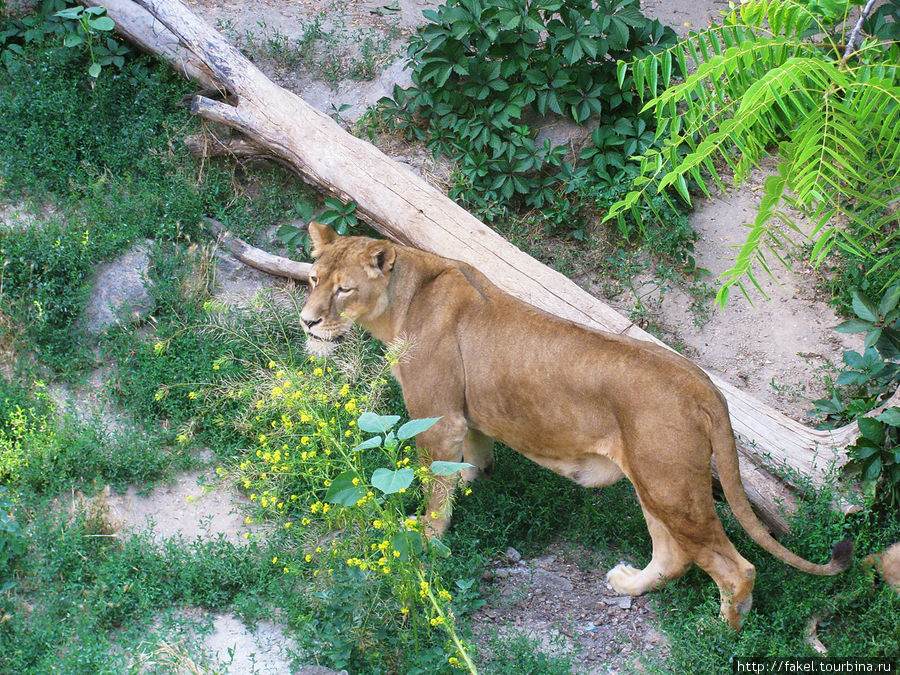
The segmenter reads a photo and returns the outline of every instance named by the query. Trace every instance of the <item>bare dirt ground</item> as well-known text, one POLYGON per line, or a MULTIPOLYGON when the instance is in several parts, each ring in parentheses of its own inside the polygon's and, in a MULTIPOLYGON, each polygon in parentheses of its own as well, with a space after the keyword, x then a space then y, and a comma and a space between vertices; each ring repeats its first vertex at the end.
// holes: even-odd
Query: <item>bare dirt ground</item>
MULTIPOLYGON (((437 6, 437 0, 405 0, 344 3, 337 0, 298 0, 289 3, 267 0, 191 0, 190 7, 250 54, 270 77, 324 111, 351 123, 397 83, 409 83, 402 56, 405 37, 422 21, 422 9, 437 6), (333 69, 328 80, 286 50, 310 35, 311 26, 328 39, 317 42, 317 63, 357 61, 377 72, 369 81, 338 77, 342 72, 333 69), (363 50, 367 38, 378 47, 370 52, 363 50)), ((756 297, 753 305, 735 293, 726 310, 712 309, 706 322, 699 326, 688 295, 676 288, 666 288, 660 299, 659 287, 648 282, 642 302, 651 304, 654 319, 669 341, 680 346, 686 355, 784 412, 802 419, 812 399, 822 396, 821 372, 831 364, 840 364, 841 349, 859 348, 859 342, 829 330, 839 320, 818 294, 816 272, 798 264, 799 275, 775 268, 776 279, 762 279, 771 301, 756 297)), ((476 632, 484 641, 493 631, 505 636, 521 632, 534 638, 549 652, 569 655, 579 673, 640 672, 642 658, 663 665, 667 654, 666 640, 657 630, 649 600, 616 597, 605 583, 605 571, 590 562, 587 552, 559 548, 532 559, 522 559, 514 550, 495 562, 483 583, 490 602, 475 615, 476 632)), ((220 535, 239 542, 246 529, 239 507, 243 497, 229 489, 205 494, 197 481, 205 476, 193 472, 140 496, 135 488, 109 498, 110 514, 124 529, 152 527, 156 537, 220 535)), ((699 202, 691 222, 701 238, 696 245, 697 264, 717 274, 727 268, 734 245, 743 241, 744 223, 751 221, 764 173, 757 174, 747 188, 699 202)), ((252 632, 234 615, 218 615, 205 642, 215 664, 229 672, 249 672, 248 662, 259 672, 287 672, 285 638, 277 624, 266 628, 275 639, 252 632), (238 661, 228 664, 230 648, 238 661)), ((682 32, 707 26, 727 4, 724 0, 644 0, 644 10, 682 32)), ((222 258, 218 263, 223 297, 237 303, 273 281, 222 258)), ((115 426, 116 414, 98 396, 105 375, 99 372, 84 391, 57 390, 58 397, 80 412, 101 410, 104 421, 115 426)), ((424 159, 417 150, 393 148, 393 156, 420 169, 424 159)), ((627 313, 635 307, 635 294, 624 293, 607 301, 627 313)), ((589 274, 582 282, 594 292, 604 286, 589 274)))

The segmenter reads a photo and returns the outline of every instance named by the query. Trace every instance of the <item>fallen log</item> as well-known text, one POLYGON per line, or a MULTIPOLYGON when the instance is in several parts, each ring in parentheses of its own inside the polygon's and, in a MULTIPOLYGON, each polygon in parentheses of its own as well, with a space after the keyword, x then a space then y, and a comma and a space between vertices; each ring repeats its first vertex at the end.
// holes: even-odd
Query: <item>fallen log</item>
MULTIPOLYGON (((391 160, 372 145, 345 132, 339 125, 292 93, 276 85, 179 0, 101 0, 123 35, 141 34, 141 46, 172 60, 175 67, 186 72, 184 52, 173 58, 172 41, 177 41, 204 73, 211 73, 215 86, 227 95, 228 103, 198 95, 192 101, 192 112, 235 129, 246 136, 250 146, 238 144, 232 148, 236 155, 256 147, 277 158, 313 184, 345 200, 354 200, 362 217, 390 239, 473 264, 504 290, 546 311, 588 326, 663 344, 568 279, 525 254, 409 170, 391 160)), ((831 431, 814 430, 791 419, 711 374, 713 380, 726 396, 738 441, 744 482, 750 498, 764 520, 777 531, 787 530, 781 510, 795 502, 793 492, 769 473, 785 471, 821 485, 831 470, 845 461, 842 450, 859 435, 856 423, 831 431)), ((799 490, 803 481, 786 481, 799 490)), ((100 0, 88 0, 88 4, 101 4, 100 0)))

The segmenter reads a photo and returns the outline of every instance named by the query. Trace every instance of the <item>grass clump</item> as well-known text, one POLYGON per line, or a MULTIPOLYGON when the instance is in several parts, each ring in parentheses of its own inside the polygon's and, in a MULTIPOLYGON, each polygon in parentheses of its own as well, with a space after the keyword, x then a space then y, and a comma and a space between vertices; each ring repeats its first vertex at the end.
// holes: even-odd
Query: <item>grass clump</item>
POLYGON ((0 231, 0 311, 26 330, 18 337, 57 373, 73 373, 91 364, 90 340, 80 319, 96 263, 109 259, 140 240, 186 245, 201 238, 200 221, 206 214, 225 222, 232 231, 251 240, 312 197, 277 169, 249 173, 216 163, 199 168, 178 139, 191 129, 200 130, 187 109, 177 105, 190 86, 150 57, 131 57, 120 71, 106 70, 91 87, 80 54, 45 41, 44 46, 30 45, 22 56, 28 67, 10 71, 0 69, 0 116, 4 121, 4 132, 0 138, 0 196, 19 203, 19 215, 0 231))

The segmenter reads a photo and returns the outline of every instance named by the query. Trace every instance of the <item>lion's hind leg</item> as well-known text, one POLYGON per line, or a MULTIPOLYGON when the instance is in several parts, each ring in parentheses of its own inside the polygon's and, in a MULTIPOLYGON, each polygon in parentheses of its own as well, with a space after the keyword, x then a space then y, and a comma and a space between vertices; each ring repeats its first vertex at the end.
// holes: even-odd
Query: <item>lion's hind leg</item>
MULTIPOLYGON (((728 538, 715 510, 711 492, 701 495, 697 492, 673 490, 666 495, 659 494, 662 503, 655 503, 654 511, 659 517, 667 533, 681 552, 680 562, 685 563, 684 571, 692 561, 710 575, 719 588, 721 602, 720 614, 735 630, 739 630, 745 616, 751 608, 755 571, 754 566, 742 557, 728 538)), ((653 516, 648 516, 646 508, 645 513, 654 543, 654 560, 656 556, 657 537, 653 537, 653 516)))
POLYGON ((756 576, 755 567, 739 554, 722 529, 721 524, 717 521, 717 533, 713 533, 694 555, 694 562, 710 575, 718 586, 721 600, 720 615, 735 630, 740 630, 744 617, 749 611, 752 605, 752 592, 756 576))
POLYGON ((607 573, 607 579, 613 589, 619 593, 633 596, 640 595, 666 581, 681 576, 688 568, 692 561, 669 531, 663 522, 652 515, 644 508, 644 514, 652 541, 652 557, 650 563, 642 570, 621 563, 607 573))

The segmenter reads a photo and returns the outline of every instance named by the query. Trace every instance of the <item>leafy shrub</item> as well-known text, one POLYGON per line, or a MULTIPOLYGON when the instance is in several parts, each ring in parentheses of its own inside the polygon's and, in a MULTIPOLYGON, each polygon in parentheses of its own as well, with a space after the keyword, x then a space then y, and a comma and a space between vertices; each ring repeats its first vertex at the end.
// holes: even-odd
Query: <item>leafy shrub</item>
POLYGON ((733 8, 720 24, 691 35, 664 51, 618 65, 620 78, 632 73, 640 95, 650 91, 645 110, 653 112, 662 144, 644 150, 639 173, 627 195, 613 206, 608 217, 620 216, 673 188, 689 202, 689 179, 708 195, 711 186, 743 182, 759 161, 777 147, 778 170, 765 179, 762 203, 716 299, 724 305, 732 286, 754 279, 754 265, 767 270, 765 255, 770 252, 782 261, 789 244, 811 243, 811 259, 818 264, 832 251, 842 249, 867 261, 868 273, 885 272, 890 285, 900 273, 895 190, 900 174, 900 127, 897 123, 900 76, 896 67, 900 54, 896 38, 897 3, 886 3, 860 25, 863 40, 847 45, 847 38, 856 32, 850 9, 861 3, 845 0, 749 0, 733 8), (698 67, 680 83, 675 80, 690 61, 698 67), (796 212, 810 219, 809 233, 797 222, 796 212))
MULTIPOLYGON (((434 481, 456 481, 456 472, 468 465, 437 462, 417 469, 411 439, 437 420, 416 420, 398 426, 399 416, 385 416, 363 411, 379 405, 386 383, 384 361, 368 362, 352 341, 343 360, 319 362, 296 349, 298 334, 302 334, 298 308, 285 296, 277 301, 262 299, 245 311, 227 312, 212 305, 204 332, 217 338, 225 348, 205 380, 164 386, 157 397, 161 405, 172 396, 191 403, 196 420, 211 419, 233 427, 242 437, 242 447, 217 471, 222 479, 232 481, 248 493, 253 512, 247 519, 276 525, 281 544, 271 559, 271 565, 286 576, 299 575, 321 587, 300 611, 321 630, 321 641, 309 646, 338 668, 353 664, 357 670, 374 655, 362 647, 377 639, 382 650, 375 660, 381 663, 412 658, 422 646, 437 647, 442 665, 471 664, 468 650, 455 631, 453 598, 436 572, 433 560, 450 554, 441 540, 426 538, 424 525, 429 515, 421 513, 422 496, 434 481)), ((155 358, 166 359, 169 347, 154 349, 155 358)))
POLYGON ((649 118, 640 117, 634 82, 630 77, 617 79, 615 59, 642 57, 675 42, 674 31, 640 13, 638 0, 507 0, 498 3, 481 0, 451 0, 437 9, 423 12, 430 21, 410 43, 408 54, 413 64, 413 88, 395 88, 392 99, 382 99, 380 115, 410 138, 424 141, 435 155, 447 156, 457 164, 456 181, 449 195, 490 220, 498 219, 511 209, 532 208, 557 211, 550 224, 564 227, 592 195, 611 189, 636 169, 628 165, 628 157, 648 149, 655 139, 649 118), (579 124, 597 124, 588 147, 580 155, 578 168, 566 161, 567 147, 537 142, 533 119, 555 113, 579 124))
POLYGON ((0 582, 4 582, 0 589, 0 593, 4 593, 12 586, 6 580, 10 575, 14 561, 26 551, 26 542, 23 530, 16 518, 14 511, 15 506, 10 497, 6 486, 0 486, 0 582))
POLYGON ((865 333, 864 352, 845 351, 843 355, 844 369, 835 382, 837 386, 830 397, 814 401, 818 412, 824 416, 830 427, 857 419, 861 434, 854 445, 849 448, 850 461, 846 467, 848 473, 859 477, 871 498, 889 502, 892 508, 900 499, 900 407, 889 408, 874 418, 861 416, 879 405, 886 396, 895 393, 900 382, 900 285, 896 284, 886 291, 879 302, 875 303, 858 290, 852 292, 852 309, 856 316, 841 323, 834 329, 847 333, 865 333))
POLYGON ((28 67, 25 45, 55 42, 62 36, 62 44, 68 48, 80 48, 87 52, 89 62, 88 73, 93 78, 98 78, 104 66, 114 65, 119 69, 123 68, 126 56, 132 52, 121 38, 113 33, 115 25, 103 7, 68 6, 67 0, 41 0, 35 9, 24 16, 10 20, 0 28, 0 61, 12 75, 28 67))

